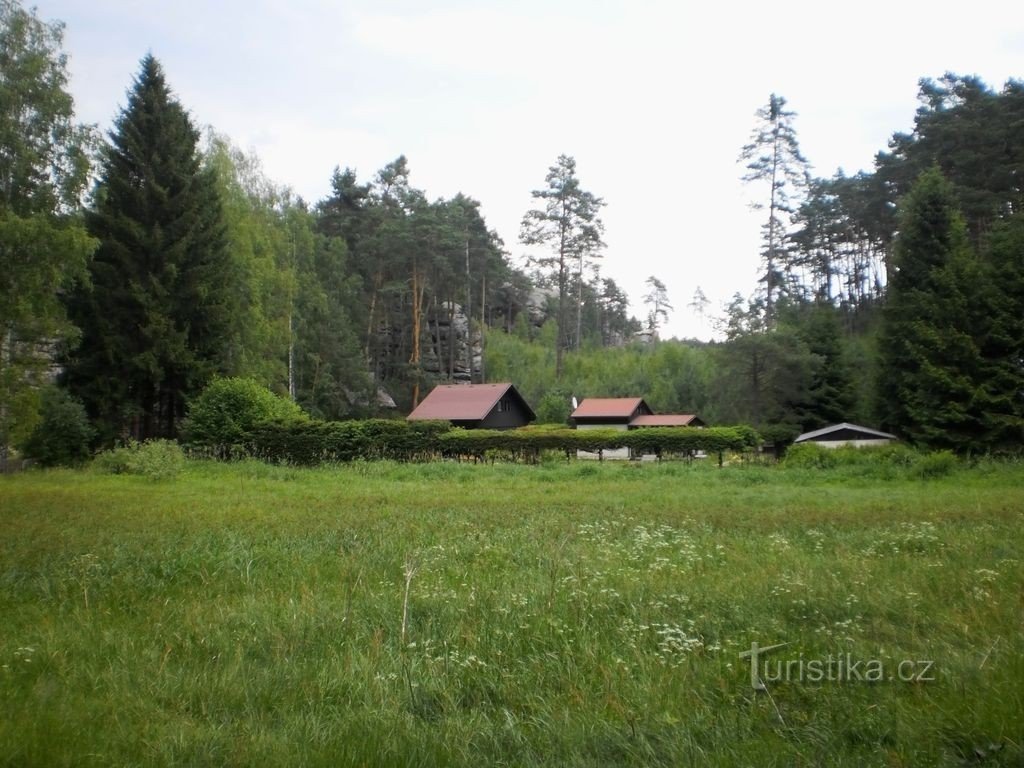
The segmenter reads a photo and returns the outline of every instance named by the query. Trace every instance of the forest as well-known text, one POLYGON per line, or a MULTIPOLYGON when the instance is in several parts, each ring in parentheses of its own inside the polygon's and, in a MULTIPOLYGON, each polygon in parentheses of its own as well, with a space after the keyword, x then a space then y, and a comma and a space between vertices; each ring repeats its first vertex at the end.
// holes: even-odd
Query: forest
POLYGON ((31 451, 32 437, 84 412, 92 445, 177 436, 191 400, 217 376, 247 377, 290 399, 317 420, 402 416, 438 382, 514 381, 545 423, 565 422, 571 397, 642 395, 656 411, 696 412, 711 424, 751 424, 767 439, 784 441, 805 430, 847 420, 892 431, 916 444, 964 453, 1017 451, 1024 438, 1024 81, 1010 80, 997 89, 975 77, 953 74, 921 79, 912 131, 894 134, 869 171, 815 179, 801 150, 787 101, 773 93, 753 116, 750 142, 738 152, 737 172, 755 193, 763 219, 760 280, 741 287, 719 317, 698 288, 692 297, 670 297, 658 276, 649 276, 640 319, 616 281, 601 275, 604 199, 586 189, 571 154, 556 157, 532 194, 535 207, 524 212, 517 242, 540 254, 521 265, 482 215, 480 202, 466 194, 436 199, 409 184, 410 160, 401 154, 367 179, 339 164, 324 200, 305 201, 262 171, 260 160, 211 127, 200 131, 154 54, 143 56, 108 136, 76 120, 61 22, 44 21, 17 0, 0 0, 0 449, 31 451), (714 319, 716 341, 660 338, 659 327, 681 305, 714 319))

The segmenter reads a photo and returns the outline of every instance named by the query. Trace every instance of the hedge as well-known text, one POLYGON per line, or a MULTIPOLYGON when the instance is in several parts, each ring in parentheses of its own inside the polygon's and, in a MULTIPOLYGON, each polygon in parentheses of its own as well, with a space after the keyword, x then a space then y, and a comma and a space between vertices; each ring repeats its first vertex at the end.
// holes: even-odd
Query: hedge
POLYGON ((269 422, 257 426, 246 435, 244 445, 249 455, 266 461, 306 465, 328 462, 387 459, 402 461, 424 460, 435 457, 439 450, 438 437, 452 428, 447 422, 409 422, 377 419, 360 421, 287 423, 269 422))
MULTIPOLYGON (((527 428, 503 431, 454 429, 446 422, 408 422, 388 420, 366 420, 338 422, 270 422, 258 425, 248 432, 243 441, 243 454, 272 462, 309 465, 327 462, 385 459, 404 461, 428 460, 433 458, 466 456, 478 459, 503 455, 514 460, 536 461, 543 451, 561 451, 568 457, 580 450, 596 453, 626 447, 636 452, 655 455, 736 452, 747 450, 759 444, 759 435, 750 427, 684 428, 653 428, 625 431, 608 429, 578 430, 566 428, 552 429, 527 428)), ((217 446, 205 446, 218 455, 217 446)))

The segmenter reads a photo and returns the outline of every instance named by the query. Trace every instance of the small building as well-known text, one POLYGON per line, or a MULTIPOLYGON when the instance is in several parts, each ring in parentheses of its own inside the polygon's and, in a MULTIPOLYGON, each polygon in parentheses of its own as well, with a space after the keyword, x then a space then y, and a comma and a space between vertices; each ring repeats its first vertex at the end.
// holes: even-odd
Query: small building
POLYGON ((653 415, 653 412, 642 398, 587 398, 573 411, 570 417, 577 428, 612 428, 627 429, 630 423, 637 417, 653 415))
POLYGON ((813 443, 829 449, 845 446, 852 446, 859 447, 885 445, 898 440, 895 435, 845 422, 801 434, 794 440, 794 444, 807 443, 813 443))
MULTIPOLYGON (((570 418, 577 429, 613 429, 625 431, 629 429, 630 423, 637 417, 653 415, 653 411, 642 398, 585 398, 572 413, 570 418)), ((627 447, 603 451, 603 458, 612 459, 630 459, 630 451, 627 447)), ((577 451, 577 458, 599 458, 597 453, 586 451, 577 451)))
MULTIPOLYGON (((706 423, 694 414, 655 414, 642 398, 587 398, 574 410, 570 417, 577 429, 613 429, 626 430, 651 427, 705 427, 706 423)), ((629 448, 622 448, 603 452, 603 457, 611 459, 631 459, 629 448)), ((577 451, 578 458, 597 458, 596 454, 585 451, 577 451)))
POLYGON ((509 383, 487 384, 457 384, 436 386, 407 417, 407 421, 423 421, 428 420, 449 421, 455 426, 470 429, 478 428, 489 429, 511 429, 521 427, 536 419, 533 411, 515 387, 509 383))
POLYGON ((631 420, 628 426, 632 429, 646 427, 685 427, 702 428, 708 425, 695 414, 655 414, 653 415, 640 415, 631 420))

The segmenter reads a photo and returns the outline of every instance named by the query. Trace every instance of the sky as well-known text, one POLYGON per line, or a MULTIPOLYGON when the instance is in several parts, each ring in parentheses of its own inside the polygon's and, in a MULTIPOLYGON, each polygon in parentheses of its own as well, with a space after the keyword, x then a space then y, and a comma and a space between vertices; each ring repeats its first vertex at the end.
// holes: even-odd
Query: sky
POLYGON ((520 265, 528 250, 518 242, 520 220, 559 154, 573 155, 582 187, 604 199, 605 243, 600 272, 626 288, 638 316, 644 317, 645 280, 653 275, 665 283, 674 308, 662 336, 710 338, 713 326, 689 307, 698 285, 710 300, 709 315, 718 315, 734 293, 750 295, 756 287, 762 214, 749 208, 766 190, 742 183, 738 154, 755 127, 755 113, 774 92, 787 100, 802 149, 817 176, 868 170, 893 133, 912 129, 919 78, 973 73, 997 89, 1009 78, 1024 79, 1024 15, 1008 0, 963 2, 725 2, 693 4, 655 0, 474 0, 344 0, 33 0, 41 19, 65 21, 65 43, 78 119, 108 130, 147 51, 160 60, 172 89, 200 127, 210 126, 260 158, 266 175, 313 204, 327 196, 334 167, 353 167, 364 182, 401 153, 408 157, 411 183, 433 199, 464 193, 478 200, 488 225, 500 234, 513 262, 520 265))

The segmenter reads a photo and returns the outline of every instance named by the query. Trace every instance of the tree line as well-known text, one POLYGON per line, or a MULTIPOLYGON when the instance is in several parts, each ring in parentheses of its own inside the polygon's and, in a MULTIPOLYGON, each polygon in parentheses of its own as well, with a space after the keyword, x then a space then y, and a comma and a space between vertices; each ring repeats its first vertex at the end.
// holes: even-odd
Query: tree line
MULTIPOLYGON (((108 136, 75 121, 61 22, 46 22, 14 0, 0 1, 0 68, 3 105, 0 123, 0 444, 22 443, 38 421, 44 386, 59 371, 62 392, 84 403, 99 442, 175 436, 189 401, 215 376, 247 376, 292 399, 313 415, 325 419, 374 415, 389 406, 410 409, 435 381, 482 381, 487 375, 482 355, 486 328, 510 330, 518 323, 538 326, 555 314, 566 332, 559 349, 578 346, 582 337, 618 344, 640 325, 629 314, 628 296, 613 282, 564 262, 561 274, 542 258, 529 273, 514 266, 499 236, 487 226, 477 201, 465 194, 434 200, 411 185, 408 161, 401 155, 364 182, 352 168, 335 168, 328 197, 311 205, 264 176, 259 161, 211 129, 204 136, 176 97, 156 57, 144 56, 108 136)), ((560 157, 565 173, 545 194, 561 194, 567 206, 584 199, 571 158, 560 157)))
MULTIPOLYGON (((997 92, 975 78, 952 75, 920 81, 920 104, 911 133, 896 133, 870 172, 816 179, 799 146, 793 110, 776 94, 756 113, 754 131, 738 157, 763 213, 760 281, 750 296, 736 295, 717 321, 721 339, 712 343, 659 341, 656 333, 673 309, 667 285, 653 274, 647 281, 645 324, 632 315, 626 293, 601 271, 604 200, 583 187, 572 156, 559 155, 523 217, 518 240, 532 255, 521 269, 468 194, 433 200, 410 183, 409 161, 402 155, 364 181, 353 168, 335 168, 328 196, 312 205, 265 177, 258 160, 211 130, 204 136, 174 94, 156 57, 144 57, 108 137, 75 121, 60 22, 44 22, 16 0, 0 0, 0 448, 25 442, 44 410, 85 406, 97 442, 175 436, 190 401, 216 376, 248 376, 326 421, 379 415, 393 397, 398 411, 409 409, 438 381, 514 380, 547 421, 564 421, 572 396, 644 395, 656 410, 695 411, 714 423, 750 423, 780 439, 836 421, 864 421, 927 444, 969 451, 1012 447, 1022 442, 1024 259, 1024 83, 1012 80, 997 92), (59 373, 60 391, 44 386, 59 373)), ((690 306, 703 315, 709 303, 698 286, 690 306)))

